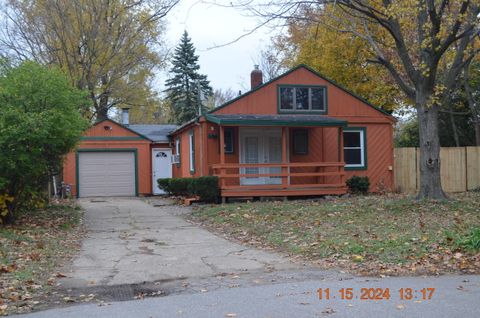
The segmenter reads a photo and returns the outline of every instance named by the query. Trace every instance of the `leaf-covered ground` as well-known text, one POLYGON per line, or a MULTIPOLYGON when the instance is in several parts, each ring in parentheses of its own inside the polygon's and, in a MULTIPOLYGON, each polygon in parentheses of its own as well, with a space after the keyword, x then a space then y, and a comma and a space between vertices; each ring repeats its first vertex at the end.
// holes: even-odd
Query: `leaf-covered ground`
POLYGON ((219 205, 200 208, 191 215, 191 220, 241 242, 269 249, 275 249, 289 254, 298 259, 306 259, 327 268, 333 267, 365 275, 405 275, 438 274, 449 272, 466 273, 480 273, 480 192, 475 192, 452 195, 450 200, 444 202, 418 201, 404 195, 392 194, 381 196, 362 196, 346 198, 333 198, 307 201, 303 200, 283 202, 259 202, 219 205))
POLYGON ((14 225, 0 227, 0 316, 6 314, 28 312, 37 307, 42 307, 53 291, 57 279, 63 276, 57 269, 78 250, 82 234, 80 223, 82 212, 80 208, 71 202, 62 202, 37 211, 23 213, 14 225))

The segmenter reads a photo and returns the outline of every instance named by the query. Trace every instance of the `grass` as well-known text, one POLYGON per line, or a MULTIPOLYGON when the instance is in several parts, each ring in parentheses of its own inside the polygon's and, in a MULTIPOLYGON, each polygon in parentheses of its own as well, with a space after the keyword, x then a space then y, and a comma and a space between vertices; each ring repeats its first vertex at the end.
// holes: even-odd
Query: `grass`
POLYGON ((70 202, 62 202, 64 203, 47 206, 46 208, 34 211, 24 211, 14 225, 0 226, 0 314, 28 312, 36 305, 40 305, 55 284, 58 269, 79 247, 81 232, 80 224, 82 212, 78 206, 70 202))
POLYGON ((479 239, 480 225, 480 192, 471 192, 462 194, 453 195, 451 199, 443 202, 429 201, 417 201, 409 197, 398 195, 374 196, 359 196, 329 200, 277 202, 259 202, 221 205, 206 207, 196 211, 191 216, 193 220, 244 242, 286 252, 294 256, 313 261, 327 267, 339 267, 365 274, 378 274, 399 275, 409 273, 424 273, 461 272, 478 273, 480 269, 479 239))

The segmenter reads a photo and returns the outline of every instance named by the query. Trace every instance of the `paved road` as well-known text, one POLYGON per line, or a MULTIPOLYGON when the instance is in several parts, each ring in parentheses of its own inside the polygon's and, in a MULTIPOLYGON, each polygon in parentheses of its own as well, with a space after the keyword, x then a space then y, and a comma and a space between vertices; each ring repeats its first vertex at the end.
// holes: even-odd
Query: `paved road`
POLYGON ((296 266, 281 256, 250 248, 228 241, 189 223, 178 215, 188 213, 189 209, 169 204, 166 200, 156 199, 155 206, 137 198, 112 198, 110 199, 83 199, 79 202, 86 212, 84 221, 89 234, 83 243, 80 254, 69 268, 65 269, 68 277, 61 281, 62 285, 69 288, 78 288, 98 285, 107 286, 197 277, 213 276, 218 274, 251 271, 262 271, 292 268, 296 266))
POLYGON ((51 310, 19 317, 57 318, 110 317, 120 318, 140 317, 193 317, 197 318, 238 317, 258 318, 349 317, 367 318, 376 317, 410 317, 437 318, 441 317, 456 318, 480 317, 480 276, 446 276, 430 278, 394 278, 376 279, 356 278, 352 279, 326 278, 326 279, 233 288, 223 288, 213 291, 208 291, 139 300, 112 303, 106 306, 90 305, 83 305, 67 308, 51 310), (391 300, 379 300, 340 300, 339 288, 353 288, 354 295, 359 296, 360 288, 390 288, 391 300), (403 288, 411 288, 418 291, 426 287, 436 288, 430 300, 419 300, 421 293, 417 293, 412 300, 400 300, 398 289, 403 288), (318 288, 330 288, 332 300, 319 300, 317 292, 318 288))
POLYGON ((281 317, 433 317, 480 317, 480 276, 449 276, 422 278, 359 278, 337 272, 319 270, 292 263, 282 256, 253 249, 227 241, 187 222, 179 214, 190 213, 188 209, 171 205, 166 201, 156 201, 158 208, 140 199, 109 199, 105 200, 80 200, 81 205, 87 210, 85 220, 89 233, 83 244, 81 252, 67 271, 68 277, 60 282, 78 300, 80 294, 96 294, 97 298, 110 302, 104 307, 94 303, 50 310, 19 317, 59 318, 68 317, 129 317, 247 317, 252 318, 281 317), (361 288, 389 288, 391 299, 377 300, 360 300, 361 288), (165 291, 166 296, 141 300, 130 300, 140 291, 165 291), (399 288, 411 288, 416 292, 411 300, 399 299, 399 288), (350 300, 341 300, 341 288, 353 288, 354 297, 350 300), (318 288, 330 288, 330 300, 318 299, 318 288), (431 300, 422 300, 422 288, 436 288, 431 300), (113 300, 129 300, 119 302, 113 300))

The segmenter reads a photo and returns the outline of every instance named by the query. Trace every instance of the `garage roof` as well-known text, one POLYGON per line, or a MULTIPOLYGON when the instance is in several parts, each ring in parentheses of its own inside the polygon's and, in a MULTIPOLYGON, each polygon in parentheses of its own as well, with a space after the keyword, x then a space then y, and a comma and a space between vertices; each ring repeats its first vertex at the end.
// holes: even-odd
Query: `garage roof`
POLYGON ((161 124, 151 124, 147 125, 139 124, 129 125, 127 127, 138 134, 142 135, 155 142, 169 142, 168 134, 174 130, 178 127, 177 125, 161 124))

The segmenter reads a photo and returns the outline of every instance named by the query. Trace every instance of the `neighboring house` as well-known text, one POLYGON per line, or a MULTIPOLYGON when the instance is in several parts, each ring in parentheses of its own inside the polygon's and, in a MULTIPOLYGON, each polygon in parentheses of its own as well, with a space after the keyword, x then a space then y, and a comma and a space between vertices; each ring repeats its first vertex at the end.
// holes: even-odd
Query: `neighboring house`
POLYGON ((393 125, 396 119, 304 65, 301 65, 266 83, 262 84, 262 73, 256 68, 251 74, 251 90, 204 115, 179 127, 170 134, 174 154, 173 177, 195 177, 213 175, 220 177, 221 197, 274 196, 303 196, 347 193, 345 181, 354 175, 369 176, 371 184, 371 192, 388 191, 393 189, 393 125))
POLYGON ((129 196, 159 194, 165 193, 157 186, 156 179, 172 177, 171 150, 168 134, 178 126, 172 125, 128 125, 128 110, 123 110, 122 117, 123 125, 110 120, 100 121, 86 131, 75 151, 68 154, 63 169, 63 181, 71 186, 72 195, 79 197, 110 196, 129 196))

